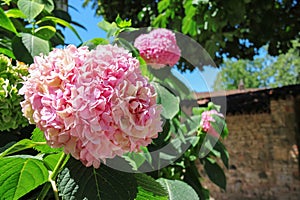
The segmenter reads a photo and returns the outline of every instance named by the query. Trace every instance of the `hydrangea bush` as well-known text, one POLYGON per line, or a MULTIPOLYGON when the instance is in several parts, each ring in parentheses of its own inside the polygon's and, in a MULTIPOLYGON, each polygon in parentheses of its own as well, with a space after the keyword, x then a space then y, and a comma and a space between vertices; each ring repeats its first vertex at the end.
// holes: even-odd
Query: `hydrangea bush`
MULTIPOLYGON (((225 190, 226 186, 226 177, 220 165, 220 161, 228 168, 228 153, 219 138, 225 138, 228 134, 224 115, 219 112, 220 108, 212 103, 203 108, 197 107, 193 108, 191 116, 187 116, 180 106, 180 98, 174 89, 183 94, 181 81, 174 76, 166 85, 166 78, 159 75, 161 69, 171 67, 178 62, 181 52, 176 40, 176 36, 172 31, 164 29, 153 30, 136 38, 134 42, 127 42, 118 38, 119 33, 133 31, 129 21, 124 21, 118 17, 114 23, 102 22, 101 27, 114 37, 112 43, 105 39, 93 39, 78 47, 71 45, 60 48, 54 48, 49 52, 33 56, 32 62, 28 62, 28 66, 18 62, 16 67, 12 67, 10 59, 1 56, 1 88, 0 92, 1 102, 1 128, 7 129, 25 126, 28 122, 36 126, 30 138, 10 142, 0 148, 0 196, 4 199, 189 199, 210 199, 209 191, 202 185, 200 176, 196 163, 200 163, 204 168, 210 180, 225 190), (151 75, 151 68, 155 69, 156 73, 151 75), (26 117, 20 119, 21 113, 26 117), (25 124, 24 119, 29 120, 25 124)), ((6 23, 12 23, 5 13, 0 11, 0 15, 5 16, 6 23)), ((26 6, 23 0, 18 0, 18 6, 26 6)), ((39 6, 36 2, 32 6, 33 10, 39 6)))

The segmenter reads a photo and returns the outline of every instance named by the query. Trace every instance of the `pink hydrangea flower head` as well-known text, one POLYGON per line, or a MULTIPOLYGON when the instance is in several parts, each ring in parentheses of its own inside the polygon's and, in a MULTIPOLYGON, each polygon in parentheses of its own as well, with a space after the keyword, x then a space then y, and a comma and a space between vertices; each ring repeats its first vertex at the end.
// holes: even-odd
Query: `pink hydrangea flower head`
POLYGON ((223 114, 218 112, 219 111, 214 110, 210 110, 208 111, 204 111, 202 114, 201 118, 200 125, 203 131, 206 132, 211 135, 215 137, 219 137, 219 132, 218 134, 214 128, 213 128, 211 123, 216 121, 215 120, 213 117, 215 115, 219 116, 220 117, 224 118, 223 114))
MULTIPOLYGON (((22 88, 26 100, 22 103, 23 109, 28 109, 26 117, 33 120, 44 133, 49 144, 54 147, 64 146, 64 151, 77 159, 81 160, 84 165, 98 168, 101 161, 129 152, 138 152, 141 146, 145 146, 151 143, 152 139, 160 132, 162 123, 160 119, 161 108, 156 103, 156 93, 153 86, 149 84, 148 80, 142 76, 139 67, 139 62, 126 50, 117 46, 107 45, 99 45, 95 50, 89 51, 83 46, 70 54, 69 49, 75 47, 69 46, 64 50, 57 50, 51 52, 48 57, 37 57, 36 60, 43 60, 32 65, 32 69, 44 68, 44 66, 55 66, 64 60, 66 67, 50 69, 46 78, 39 78, 44 85, 32 85, 39 77, 31 75, 22 88), (60 61, 52 62, 52 57, 59 57, 60 61), (65 58, 62 54, 70 55, 71 57, 65 58), (55 55, 55 51, 61 52, 55 55), (59 76, 53 76, 56 72, 59 76)), ((31 72, 39 74, 44 73, 46 69, 41 72, 31 72)))
POLYGON ((181 52, 176 42, 175 34, 171 31, 163 28, 159 28, 154 30, 147 34, 143 34, 136 38, 134 45, 139 51, 141 56, 146 62, 148 64, 152 66, 153 68, 158 69, 163 67, 167 65, 172 66, 176 64, 180 60, 181 52))

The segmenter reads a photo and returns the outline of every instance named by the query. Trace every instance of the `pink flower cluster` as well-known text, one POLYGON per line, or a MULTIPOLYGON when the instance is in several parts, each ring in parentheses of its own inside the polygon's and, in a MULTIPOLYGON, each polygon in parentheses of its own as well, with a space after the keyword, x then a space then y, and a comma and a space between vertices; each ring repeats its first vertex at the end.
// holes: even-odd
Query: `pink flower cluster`
POLYGON ((206 132, 211 135, 218 138, 220 136, 219 132, 218 134, 214 128, 213 128, 211 123, 216 121, 215 120, 213 117, 213 115, 216 115, 220 117, 224 118, 223 114, 222 114, 215 110, 210 110, 208 111, 204 111, 201 118, 200 125, 203 131, 206 132))
POLYGON ((146 146, 157 136, 161 129, 162 123, 160 119, 161 107, 156 104, 156 93, 153 86, 141 74, 138 60, 132 57, 128 51, 120 47, 109 45, 98 46, 95 50, 90 51, 85 47, 77 48, 71 45, 63 49, 55 49, 46 56, 39 56, 34 58, 34 62, 29 69, 30 74, 26 79, 20 93, 25 95, 25 100, 21 103, 24 116, 28 118, 31 123, 35 123, 42 130, 49 145, 53 147, 64 147, 65 153, 69 153, 85 165, 97 168, 101 165, 99 161, 129 152, 136 152, 140 150, 140 146, 146 146))
POLYGON ((163 67, 167 65, 173 66, 180 60, 181 52, 176 42, 176 38, 174 33, 166 29, 160 28, 154 30, 147 34, 143 34, 136 38, 134 45, 139 51, 141 56, 146 62, 148 64, 152 66, 153 68, 158 69, 163 67))

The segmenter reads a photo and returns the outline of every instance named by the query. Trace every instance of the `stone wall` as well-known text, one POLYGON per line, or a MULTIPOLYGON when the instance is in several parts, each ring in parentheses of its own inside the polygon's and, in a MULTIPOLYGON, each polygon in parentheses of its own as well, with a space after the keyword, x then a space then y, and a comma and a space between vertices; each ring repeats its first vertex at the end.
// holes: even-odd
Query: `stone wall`
POLYGON ((299 134, 299 117, 295 111, 299 105, 295 103, 295 98, 291 96, 284 99, 271 100, 270 105, 270 113, 245 114, 233 115, 227 115, 226 118, 230 135, 224 142, 230 154, 230 169, 225 170, 227 181, 227 191, 223 191, 208 181, 205 181, 206 186, 210 189, 212 197, 217 200, 222 199, 256 199, 289 200, 300 199, 300 188, 299 167, 297 161, 293 156, 293 147, 296 143, 296 134, 299 134))

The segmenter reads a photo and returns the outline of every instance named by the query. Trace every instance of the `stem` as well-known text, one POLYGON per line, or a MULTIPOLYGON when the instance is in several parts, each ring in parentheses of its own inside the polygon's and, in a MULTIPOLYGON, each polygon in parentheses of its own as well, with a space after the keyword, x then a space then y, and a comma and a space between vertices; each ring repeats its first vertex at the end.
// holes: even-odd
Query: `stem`
POLYGON ((51 183, 46 183, 42 189, 42 190, 37 199, 39 200, 43 200, 46 196, 51 186, 52 186, 54 193, 55 199, 57 200, 59 199, 58 196, 57 188, 55 182, 55 180, 58 174, 67 162, 66 162, 69 158, 69 156, 64 153, 63 152, 55 167, 53 171, 51 172, 49 172, 49 180, 47 180, 51 183))

